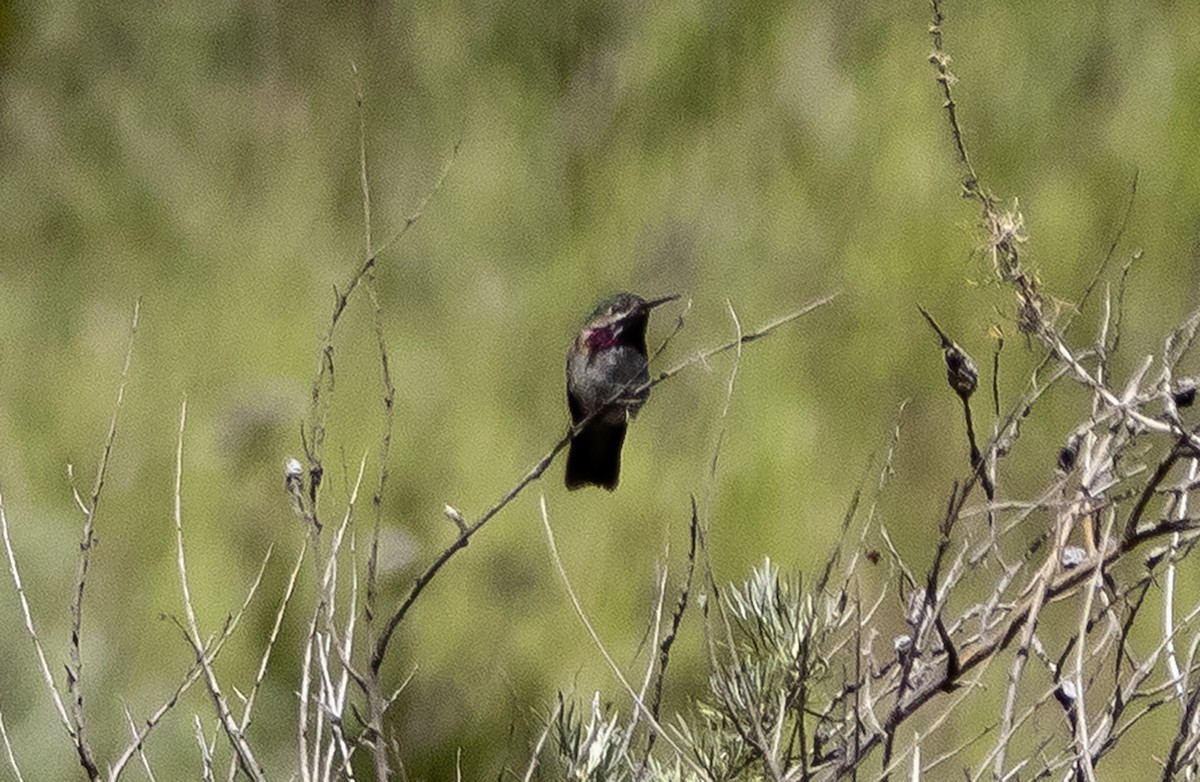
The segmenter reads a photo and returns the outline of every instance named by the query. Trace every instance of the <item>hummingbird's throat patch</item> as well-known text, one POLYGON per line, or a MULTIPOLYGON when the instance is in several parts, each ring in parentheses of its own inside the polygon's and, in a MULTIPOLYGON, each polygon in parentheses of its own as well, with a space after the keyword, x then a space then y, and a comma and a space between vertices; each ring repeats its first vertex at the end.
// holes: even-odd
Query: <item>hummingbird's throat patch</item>
POLYGON ((588 346, 593 350, 598 350, 610 348, 617 344, 616 331, 614 327, 610 326, 590 329, 587 338, 588 346))

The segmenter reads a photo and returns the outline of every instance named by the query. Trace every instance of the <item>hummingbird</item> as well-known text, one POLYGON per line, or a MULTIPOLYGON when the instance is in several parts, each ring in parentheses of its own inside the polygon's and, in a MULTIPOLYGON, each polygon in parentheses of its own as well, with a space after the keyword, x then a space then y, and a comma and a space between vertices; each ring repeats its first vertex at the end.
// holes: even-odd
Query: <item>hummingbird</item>
POLYGON ((590 484, 612 491, 618 485, 621 453, 629 418, 634 417, 649 396, 649 380, 646 330, 650 311, 657 306, 678 299, 675 295, 648 300, 632 293, 618 293, 600 303, 588 317, 568 353, 566 365, 567 396, 572 420, 572 437, 566 465, 565 482, 568 489, 574 490, 590 484))

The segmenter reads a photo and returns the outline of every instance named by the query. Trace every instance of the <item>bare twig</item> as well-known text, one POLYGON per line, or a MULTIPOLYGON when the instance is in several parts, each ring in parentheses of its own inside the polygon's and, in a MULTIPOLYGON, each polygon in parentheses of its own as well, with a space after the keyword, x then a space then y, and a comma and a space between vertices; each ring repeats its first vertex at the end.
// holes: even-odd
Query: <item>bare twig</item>
POLYGON ((522 778, 523 782, 531 782, 537 767, 540 755, 554 723, 558 717, 562 708, 561 697, 556 704, 553 711, 549 716, 544 727, 534 745, 526 771, 522 778))
POLYGON ((2 739, 9 766, 18 782, 24 782, 24 779, 18 766, 12 746, 4 722, 2 713, 0 713, 0 739, 2 739))
MULTIPOLYGON (((132 757, 140 751, 151 731, 158 726, 167 713, 177 705, 180 698, 202 675, 203 669, 199 662, 195 662, 181 682, 166 702, 159 706, 136 732, 132 739, 109 769, 108 776, 109 782, 116 782, 132 757)), ((206 655, 209 666, 213 663, 239 624, 262 582, 270 556, 269 550, 240 607, 224 625, 221 632, 209 646, 206 655)))
POLYGON ((11 574, 25 622, 25 630, 34 644, 38 662, 60 720, 70 736, 84 770, 92 781, 101 776, 86 740, 83 704, 83 692, 80 686, 83 664, 79 649, 79 640, 83 622, 83 598, 95 525, 96 510, 108 471, 108 464, 116 438, 116 423, 122 404, 133 358, 133 340, 137 333, 142 301, 138 300, 133 307, 133 317, 120 382, 96 474, 96 479, 88 501, 84 501, 76 490, 72 493, 84 515, 83 541, 79 544, 79 566, 71 609, 71 664, 67 668, 67 692, 71 699, 70 716, 55 684, 40 640, 34 627, 34 621, 17 568, 17 561, 8 532, 8 522, 3 500, 0 496, 0 525, 8 561, 8 570, 11 574))
POLYGON ((183 440, 185 430, 187 405, 185 398, 181 405, 176 454, 176 466, 174 492, 174 511, 176 538, 177 570, 179 575, 187 625, 185 636, 191 645, 203 673, 217 712, 218 719, 236 754, 243 772, 258 782, 266 782, 262 770, 243 734, 233 717, 205 651, 205 643, 200 633, 188 583, 183 539, 182 508, 183 440))
MULTIPOLYGON (((651 642, 650 646, 651 650, 658 647, 661 636, 663 612, 666 593, 666 587, 669 571, 666 563, 669 559, 669 546, 656 578, 654 618, 650 632, 651 642)), ((652 651, 647 656, 646 669, 641 686, 637 693, 637 699, 644 704, 656 667, 656 659, 652 651)), ((633 739, 641 712, 634 708, 629 724, 625 730, 625 736, 620 749, 620 755, 626 758, 633 739)), ((658 715, 652 708, 652 712, 657 720, 658 715)))
MULTIPOLYGON (((1166 645, 1166 659, 1168 675, 1175 682, 1176 696, 1182 708, 1185 701, 1185 684, 1176 657, 1174 607, 1175 593, 1176 559, 1179 553, 1180 539, 1179 533, 1175 533, 1171 539, 1167 560, 1163 586, 1163 632, 1166 645)), ((1176 501, 1175 510, 1177 519, 1186 518, 1189 494, 1185 491, 1179 491, 1176 501)), ((1188 481, 1189 485, 1196 480, 1197 474, 1200 469, 1200 459, 1193 458, 1189 460, 1188 481)))
POLYGON ((0 494, 0 536, 3 540, 10 574, 13 579, 23 617, 26 632, 33 643, 44 682, 50 694, 61 723, 69 735, 73 736, 73 724, 68 714, 47 662, 45 652, 35 628, 30 608, 19 573, 15 555, 10 537, 6 511, 2 494, 0 494))
MULTIPOLYGON (((325 409, 327 393, 332 387, 334 372, 334 338, 339 324, 354 291, 374 270, 379 254, 385 251, 419 221, 432 198, 440 191, 457 157, 462 142, 456 142, 436 181, 413 213, 405 217, 400 228, 382 244, 376 246, 352 275, 342 290, 334 289, 335 299, 328 327, 322 339, 317 371, 311 390, 311 404, 307 423, 301 432, 308 460, 311 513, 315 522, 317 511, 315 505, 324 470, 321 459, 325 435, 325 409)), ((365 178, 365 140, 360 140, 360 175, 365 178)), ((365 230, 369 236, 369 219, 370 211, 369 196, 364 199, 365 230)), ((360 123, 365 122, 360 113, 360 123)))
POLYGON ((155 782, 156 778, 145 754, 142 742, 138 739, 139 731, 130 711, 127 707, 123 709, 133 740, 133 744, 136 748, 136 753, 147 776, 151 782, 155 782))
MULTIPOLYGON (((1084 604, 1080 614, 1078 641, 1076 645, 1073 683, 1076 696, 1076 706, 1077 768, 1088 782, 1096 782, 1095 771, 1091 754, 1091 745, 1085 695, 1087 684, 1084 679, 1085 651, 1086 639, 1092 605, 1103 581, 1104 573, 1103 567, 1098 567, 1089 582, 1085 594, 1084 604)), ((1106 515, 1108 519, 1099 549, 1102 553, 1107 549, 1116 513, 1111 508, 1106 515)))
POLYGON ((95 514, 104 485, 108 466, 117 430, 117 420, 124 398, 140 314, 141 299, 135 302, 130 332, 117 395, 89 500, 86 504, 79 502, 85 514, 76 584, 72 605, 71 641, 69 646, 70 662, 67 668, 67 687, 71 703, 72 734, 81 765, 91 780, 99 779, 100 774, 86 738, 82 690, 81 686, 82 664, 80 645, 84 593, 94 535, 95 514))
MULTIPOLYGON (((695 569, 697 539, 699 522, 694 495, 691 499, 691 514, 689 528, 689 548, 687 556, 687 568, 683 586, 680 591, 676 606, 672 614, 671 627, 659 647, 659 659, 657 676, 654 685, 654 695, 650 711, 656 721, 661 709, 663 682, 670 657, 670 653, 677 636, 683 616, 687 608, 695 569)), ((648 737, 646 748, 641 767, 645 769, 657 738, 657 732, 651 731, 648 737)))
MULTIPOLYGON (((240 729, 243 735, 249 727, 258 692, 265 678, 269 661, 280 631, 285 613, 293 595, 298 575, 307 552, 307 538, 302 543, 295 563, 292 569, 271 630, 261 657, 253 685, 246 699, 240 724, 240 729)), ((236 760, 232 758, 227 777, 229 782, 233 781, 236 771, 236 760)), ((270 549, 266 557, 270 558, 270 549)))

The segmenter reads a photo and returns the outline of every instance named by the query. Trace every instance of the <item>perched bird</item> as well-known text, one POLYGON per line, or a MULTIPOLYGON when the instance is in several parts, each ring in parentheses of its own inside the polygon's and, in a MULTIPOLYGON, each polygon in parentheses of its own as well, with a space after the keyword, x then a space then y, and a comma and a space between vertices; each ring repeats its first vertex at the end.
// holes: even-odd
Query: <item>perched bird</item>
POLYGON ((650 394, 644 386, 649 382, 646 328, 651 309, 679 297, 674 295, 648 301, 634 294, 619 293, 603 301, 589 316, 568 353, 566 372, 568 401, 574 430, 566 465, 565 484, 571 491, 593 483, 612 491, 618 484, 622 448, 629 416, 635 416, 650 394))

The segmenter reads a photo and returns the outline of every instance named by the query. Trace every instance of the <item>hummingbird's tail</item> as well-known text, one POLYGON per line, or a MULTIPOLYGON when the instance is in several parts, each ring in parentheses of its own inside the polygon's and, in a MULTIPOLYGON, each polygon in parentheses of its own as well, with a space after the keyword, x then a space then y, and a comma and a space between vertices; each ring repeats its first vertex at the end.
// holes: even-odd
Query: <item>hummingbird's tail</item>
POLYGON ((596 420, 577 433, 570 444, 565 473, 565 483, 568 489, 573 490, 592 484, 601 486, 611 492, 618 485, 622 449, 627 427, 626 422, 614 423, 596 420))

